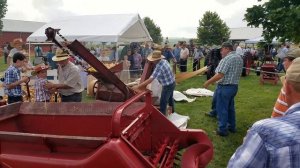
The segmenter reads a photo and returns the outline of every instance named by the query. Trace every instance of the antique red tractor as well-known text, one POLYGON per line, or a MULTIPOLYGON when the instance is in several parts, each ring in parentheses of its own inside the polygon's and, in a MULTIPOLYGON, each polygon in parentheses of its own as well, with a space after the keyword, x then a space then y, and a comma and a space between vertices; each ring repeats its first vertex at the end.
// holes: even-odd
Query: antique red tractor
POLYGON ((260 83, 263 84, 267 82, 273 83, 275 85, 278 83, 279 77, 278 73, 276 71, 276 65, 271 57, 266 57, 265 61, 264 62, 260 68, 260 83))
POLYGON ((90 168, 109 167, 140 168, 145 167, 149 168, 160 167, 165 168, 179 166, 185 168, 205 167, 209 163, 213 156, 213 146, 205 132, 199 129, 179 129, 173 124, 152 105, 150 92, 148 91, 134 96, 124 103, 96 101, 92 103, 17 103, 0 107, 0 166, 6 168, 30 168, 34 167, 49 168, 62 168, 71 167, 90 168), (141 97, 147 98, 144 102, 138 102, 141 97))
MULTIPOLYGON (((79 42, 76 40, 67 46, 70 50, 78 54, 98 72, 93 74, 96 78, 109 85, 114 85, 113 90, 99 90, 99 99, 91 103, 65 102, 60 103, 50 102, 45 103, 39 102, 32 103, 30 102, 16 103, 0 107, 0 167, 7 168, 65 168, 69 167, 80 168, 136 168, 155 168, 157 167, 166 168, 179 166, 185 168, 205 167, 209 163, 213 156, 213 145, 204 131, 200 129, 179 129, 163 115, 159 111, 152 103, 151 92, 147 91, 137 94, 127 86, 99 61, 79 42), (108 96, 108 92, 111 92, 109 97, 111 101, 107 101, 108 96)), ((151 72, 146 72, 143 78, 148 75, 151 72)), ((153 68, 149 64, 145 67, 153 68)))

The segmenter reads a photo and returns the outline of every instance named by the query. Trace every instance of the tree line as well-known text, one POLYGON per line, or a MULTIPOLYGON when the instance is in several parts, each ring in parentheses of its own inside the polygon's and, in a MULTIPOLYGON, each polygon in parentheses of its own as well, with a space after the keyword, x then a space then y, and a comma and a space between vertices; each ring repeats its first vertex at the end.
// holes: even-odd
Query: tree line
MULTIPOLYGON (((244 20, 247 21, 247 26, 262 27, 263 29, 263 37, 267 40, 265 41, 271 42, 273 38, 276 38, 283 42, 288 41, 298 43, 300 42, 300 28, 300 0, 268 0, 270 1, 261 4, 255 5, 251 8, 247 8, 246 13, 244 16, 244 20)), ((199 20, 199 25, 197 28, 197 37, 195 40, 198 44, 203 45, 219 45, 223 42, 228 40, 230 36, 230 32, 229 28, 223 20, 219 16, 216 12, 208 11, 204 13, 203 18, 199 20)), ((163 40, 160 27, 149 17, 143 18, 145 24, 154 43, 161 44, 163 40)), ((2 32, 3 25, 2 18, 4 18, 7 11, 7 0, 0 0, 0 32, 2 32)), ((261 3, 261 0, 258 0, 258 3, 261 3)))

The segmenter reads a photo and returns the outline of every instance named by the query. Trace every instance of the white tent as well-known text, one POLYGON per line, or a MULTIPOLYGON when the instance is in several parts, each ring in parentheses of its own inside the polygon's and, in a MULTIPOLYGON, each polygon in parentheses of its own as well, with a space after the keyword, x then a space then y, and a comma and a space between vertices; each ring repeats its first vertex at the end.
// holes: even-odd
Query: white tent
MULTIPOLYGON (((45 31, 46 28, 51 27, 55 29, 60 29, 60 33, 69 41, 73 41, 76 39, 82 42, 135 42, 152 41, 148 31, 143 21, 138 14, 110 14, 106 15, 99 15, 79 16, 75 16, 53 21, 46 24, 30 35, 27 39, 27 41, 32 43, 39 42, 45 42, 46 38, 45 31)), ((63 41, 59 36, 56 36, 56 40, 63 41)))
MULTIPOLYGON (((246 44, 255 44, 259 42, 266 42, 264 38, 262 37, 257 37, 257 38, 246 40, 245 41, 246 44)), ((277 38, 273 38, 272 42, 270 43, 275 44, 279 42, 275 39, 277 38)))

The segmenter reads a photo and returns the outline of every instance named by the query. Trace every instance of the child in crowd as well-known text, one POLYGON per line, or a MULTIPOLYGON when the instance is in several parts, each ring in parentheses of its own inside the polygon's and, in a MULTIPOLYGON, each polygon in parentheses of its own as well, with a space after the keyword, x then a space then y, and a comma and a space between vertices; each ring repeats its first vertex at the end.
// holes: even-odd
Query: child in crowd
POLYGON ((102 62, 103 61, 109 61, 109 57, 107 56, 105 56, 105 51, 103 50, 102 49, 99 55, 98 60, 102 62))
POLYGON ((128 56, 126 55, 124 56, 123 65, 123 69, 121 73, 120 79, 126 84, 130 82, 130 72, 129 74, 130 61, 128 61, 128 56))
POLYGON ((35 101, 38 102, 49 102, 51 94, 49 90, 45 88, 45 84, 48 82, 47 79, 47 72, 48 66, 44 65, 37 65, 34 69, 34 70, 32 75, 36 75, 37 77, 34 84, 35 92, 35 101))

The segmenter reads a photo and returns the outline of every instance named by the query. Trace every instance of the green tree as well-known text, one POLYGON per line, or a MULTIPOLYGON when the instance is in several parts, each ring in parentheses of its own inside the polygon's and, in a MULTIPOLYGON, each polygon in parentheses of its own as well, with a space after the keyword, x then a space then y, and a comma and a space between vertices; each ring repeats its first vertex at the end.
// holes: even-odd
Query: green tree
POLYGON ((154 43, 161 44, 162 40, 163 42, 163 38, 162 36, 160 27, 155 24, 153 20, 148 17, 146 17, 143 19, 147 29, 148 29, 148 31, 150 35, 153 40, 154 43))
POLYGON ((213 12, 207 11, 203 16, 202 20, 199 20, 199 27, 197 27, 197 39, 199 44, 212 45, 220 45, 223 41, 227 41, 229 39, 230 33, 229 27, 220 19, 219 15, 215 12, 213 12))
POLYGON ((0 33, 2 30, 3 26, 2 17, 3 19, 5 15, 7 10, 7 0, 0 0, 0 33))
POLYGON ((244 20, 248 22, 247 26, 252 26, 256 27, 263 26, 263 35, 266 41, 270 42, 274 38, 279 38, 282 42, 287 40, 292 42, 299 43, 300 41, 300 0, 269 0, 269 1, 259 5, 255 5, 251 8, 247 8, 244 20))

